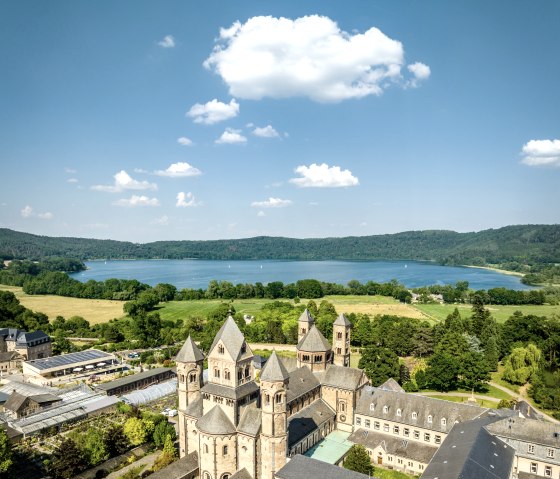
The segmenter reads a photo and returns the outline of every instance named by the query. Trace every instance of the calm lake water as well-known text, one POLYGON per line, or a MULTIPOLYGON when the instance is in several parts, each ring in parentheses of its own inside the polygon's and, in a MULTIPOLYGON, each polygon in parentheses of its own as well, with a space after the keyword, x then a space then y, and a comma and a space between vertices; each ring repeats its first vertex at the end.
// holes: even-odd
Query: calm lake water
POLYGON ((347 284, 352 278, 364 283, 370 280, 377 282, 387 282, 395 278, 409 288, 435 284, 454 284, 458 281, 468 281, 471 289, 488 289, 496 287, 503 287, 511 289, 531 289, 520 282, 519 277, 476 268, 444 266, 424 262, 402 261, 278 261, 271 260, 257 261, 174 260, 146 260, 118 261, 86 261, 87 271, 71 274, 72 277, 83 282, 91 279, 101 281, 111 278, 134 279, 153 286, 159 283, 170 283, 179 288, 206 288, 210 280, 227 280, 234 284, 279 281, 286 283, 292 283, 298 280, 311 278, 339 284, 347 284))

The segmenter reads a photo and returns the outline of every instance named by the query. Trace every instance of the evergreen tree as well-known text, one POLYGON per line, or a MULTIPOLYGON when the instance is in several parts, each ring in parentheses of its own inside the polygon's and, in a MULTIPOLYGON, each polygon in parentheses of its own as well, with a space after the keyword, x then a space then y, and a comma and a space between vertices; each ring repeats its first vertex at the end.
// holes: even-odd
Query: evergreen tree
POLYGON ((107 447, 107 450, 110 456, 114 456, 122 454, 129 448, 128 440, 125 435, 123 431, 123 427, 119 424, 113 424, 105 431, 105 435, 104 440, 107 447))
POLYGON ((399 358, 394 352, 387 348, 372 346, 368 346, 363 351, 359 362, 358 367, 364 371, 373 386, 379 386, 390 378, 398 379, 400 375, 400 371, 399 358))
POLYGON ((70 439, 64 439, 57 449, 54 450, 49 468, 49 473, 56 479, 69 479, 76 475, 85 469, 87 465, 82 452, 78 447, 75 442, 70 439))
POLYGON ((499 357, 499 349, 498 349, 496 337, 490 336, 486 342, 486 346, 484 352, 485 357, 486 361, 489 371, 497 371, 498 367, 499 357))
POLYGON ((350 470, 369 475, 369 476, 373 476, 374 472, 374 468, 372 464, 368 454, 364 446, 355 444, 350 449, 344 461, 344 468, 350 470))
POLYGON ((471 328, 472 326, 471 332, 477 335, 480 335, 487 323, 491 318, 491 312, 484 307, 484 303, 481 296, 477 294, 475 294, 472 301, 471 328))

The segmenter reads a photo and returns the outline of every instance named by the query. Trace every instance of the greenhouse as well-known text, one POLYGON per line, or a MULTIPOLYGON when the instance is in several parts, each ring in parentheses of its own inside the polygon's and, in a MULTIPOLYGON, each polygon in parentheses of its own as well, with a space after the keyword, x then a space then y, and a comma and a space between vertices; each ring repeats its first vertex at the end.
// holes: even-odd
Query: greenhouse
POLYGON ((177 380, 174 379, 169 381, 157 384, 146 388, 120 397, 120 399, 129 404, 135 405, 139 405, 148 403, 169 395, 176 393, 177 387, 177 380))

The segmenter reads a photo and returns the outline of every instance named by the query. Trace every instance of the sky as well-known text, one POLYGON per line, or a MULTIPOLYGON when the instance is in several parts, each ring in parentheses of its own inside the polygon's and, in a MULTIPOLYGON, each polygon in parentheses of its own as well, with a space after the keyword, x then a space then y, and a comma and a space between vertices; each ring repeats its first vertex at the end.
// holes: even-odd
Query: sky
POLYGON ((226 239, 258 236, 319 237, 359 236, 431 229, 474 231, 514 224, 560 224, 560 2, 553 0, 454 1, 400 0, 234 1, 55 0, 6 0, 0 3, 0 227, 49 236, 72 236, 133 241, 226 239))

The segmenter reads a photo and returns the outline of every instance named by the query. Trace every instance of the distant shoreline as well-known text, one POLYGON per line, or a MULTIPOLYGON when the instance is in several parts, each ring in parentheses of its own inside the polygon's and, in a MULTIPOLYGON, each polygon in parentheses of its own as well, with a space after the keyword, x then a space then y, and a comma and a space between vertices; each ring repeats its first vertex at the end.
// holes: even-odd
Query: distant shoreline
POLYGON ((461 265, 468 268, 475 268, 488 270, 496 272, 507 275, 522 277, 525 275, 523 273, 506 270, 488 266, 483 266, 465 265, 461 265))

